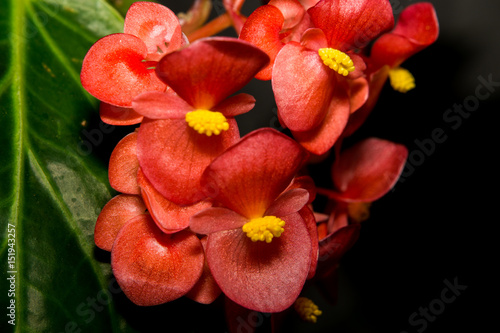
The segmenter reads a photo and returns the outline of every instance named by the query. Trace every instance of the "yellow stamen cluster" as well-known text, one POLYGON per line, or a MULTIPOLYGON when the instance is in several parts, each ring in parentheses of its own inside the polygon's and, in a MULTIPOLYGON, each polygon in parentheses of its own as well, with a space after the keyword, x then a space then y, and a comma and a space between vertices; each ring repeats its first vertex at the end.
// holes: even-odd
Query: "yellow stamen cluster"
POLYGON ((347 207, 348 211, 348 216, 355 222, 359 222, 357 223, 364 221, 368 219, 370 215, 370 210, 371 203, 369 202, 351 202, 353 203, 349 203, 347 207))
POLYGON ((400 67, 389 70, 389 77, 391 86, 398 92, 405 93, 410 90, 415 88, 415 80, 412 74, 407 70, 400 67))
POLYGON ((277 217, 273 216, 265 216, 265 217, 253 219, 243 225, 242 229, 253 242, 260 241, 265 241, 266 243, 270 243, 274 237, 280 237, 284 230, 285 221, 284 221, 277 217))
POLYGON ((225 131, 229 129, 229 124, 227 120, 223 114, 219 112, 199 109, 186 113, 185 119, 189 126, 198 132, 198 133, 208 135, 206 136, 211 136, 212 134, 219 135, 221 131, 225 131))
POLYGON ((317 317, 322 314, 322 311, 318 309, 318 306, 311 300, 305 297, 300 297, 294 302, 294 307, 297 312, 302 319, 309 322, 314 323, 318 322, 317 321, 317 317))
POLYGON ((352 59, 348 55, 343 52, 336 49, 330 48, 322 48, 317 51, 324 64, 341 75, 346 76, 355 69, 352 59))

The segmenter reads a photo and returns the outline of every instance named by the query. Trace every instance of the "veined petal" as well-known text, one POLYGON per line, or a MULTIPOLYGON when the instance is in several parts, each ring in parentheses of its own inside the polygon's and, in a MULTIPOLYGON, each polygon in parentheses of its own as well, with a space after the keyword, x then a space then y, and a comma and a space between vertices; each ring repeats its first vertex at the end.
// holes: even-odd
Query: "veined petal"
POLYGON ((297 142, 310 152, 316 155, 322 155, 332 148, 335 143, 342 133, 348 121, 350 113, 350 101, 346 89, 339 85, 331 99, 328 111, 322 123, 318 126, 308 131, 298 132, 292 131, 292 133, 297 142))
POLYGON ((120 140, 113 150, 110 157, 108 171, 108 176, 111 187, 116 190, 123 193, 140 195, 140 189, 137 180, 137 173, 139 166, 136 149, 137 145, 137 132, 132 132, 120 140))
POLYGON ((171 52, 178 49, 183 45, 184 41, 181 30, 181 25, 176 15, 168 8, 157 3, 141 1, 133 3, 128 10, 124 22, 124 33, 130 34, 138 37, 144 42, 147 48, 148 60, 158 61, 167 53, 171 52))
POLYGON ((295 141, 273 129, 266 128, 253 131, 245 136, 241 140, 218 157, 209 165, 203 174, 201 182, 207 193, 228 208, 249 219, 262 216, 271 204, 287 187, 306 158, 307 154, 295 141))
POLYGON ((140 306, 150 306, 162 304, 176 299, 184 295, 195 285, 202 273, 204 261, 204 255, 202 246, 197 236, 191 232, 186 230, 173 234, 165 234, 161 232, 149 215, 141 215, 130 221, 120 230, 113 246, 111 257, 111 266, 118 283, 125 294, 132 302, 140 306))
POLYGON ((381 197, 387 193, 397 181, 403 169, 408 153, 407 148, 402 145, 376 138, 370 138, 364 140, 342 152, 339 159, 335 162, 332 168, 332 179, 339 193, 338 199, 345 201, 356 201, 371 202, 381 197))
POLYGON ((394 30, 380 37, 374 44, 371 51, 371 58, 375 64, 379 66, 388 65, 391 67, 396 67, 414 54, 422 50, 433 43, 437 39, 439 32, 439 26, 436 14, 433 5, 430 3, 423 2, 408 6, 401 14, 394 30))
POLYGON ((277 312, 285 310, 293 303, 300 293, 307 277, 311 264, 311 243, 308 231, 300 214, 296 213, 281 218, 286 222, 286 229, 280 237, 273 239, 272 243, 258 242, 252 242, 241 229, 235 229, 213 233, 208 236, 206 252, 207 261, 214 278, 226 296, 243 307, 262 312, 277 312))
POLYGON ((141 194, 151 216, 159 228, 165 233, 174 233, 187 228, 189 225, 190 217, 194 214, 212 205, 211 201, 205 200, 186 206, 180 206, 168 200, 159 193, 139 169, 137 180, 141 190, 141 194))
POLYGON ((281 40, 280 33, 282 29, 284 21, 283 15, 279 9, 274 6, 269 5, 265 5, 259 7, 247 18, 239 36, 240 39, 247 41, 258 47, 262 50, 270 57, 270 63, 255 76, 257 79, 264 80, 270 80, 272 75, 272 67, 277 54, 285 44, 281 40))
POLYGON ((297 212, 303 208, 308 202, 309 197, 309 193, 306 189, 296 188, 295 189, 291 189, 284 192, 275 200, 267 210, 264 215, 281 216, 285 216, 291 213, 297 212))
POLYGON ((110 125, 121 126, 126 126, 138 124, 143 120, 143 116, 134 111, 132 108, 126 107, 121 107, 115 106, 101 101, 99 108, 99 112, 101 120, 105 123, 110 125))
POLYGON ((269 57, 261 50, 249 43, 238 39, 226 37, 212 37, 198 40, 185 48, 167 55, 160 60, 156 70, 158 77, 170 87, 189 104, 198 109, 210 109, 221 102, 226 98, 239 90, 249 82, 269 61, 269 57))
POLYGON ((198 133, 188 126, 185 120, 155 120, 145 119, 142 123, 138 133, 138 144, 137 148, 139 163, 143 173, 160 194, 169 200, 179 205, 188 205, 203 199, 207 196, 200 184, 200 179, 203 172, 213 159, 239 140, 239 132, 235 119, 226 119, 230 125, 229 130, 223 132, 219 135, 208 136, 198 133))
POLYGON ((394 19, 392 9, 388 0, 352 0, 348 1, 338 0, 322 0, 308 10, 315 27, 319 28, 324 31, 330 47, 343 51, 361 48, 377 37, 383 32, 393 27, 394 23, 394 19))
POLYGON ((138 95, 132 102, 132 106, 136 112, 150 119, 183 119, 186 113, 193 110, 193 108, 175 93, 171 90, 166 92, 148 92, 138 95))
POLYGON ((191 217, 189 226, 192 231, 199 234, 208 234, 220 231, 241 228, 248 220, 248 219, 229 209, 222 207, 212 207, 203 210, 195 214, 191 217))
POLYGON ((336 73, 323 64, 317 52, 306 49, 298 43, 294 42, 290 42, 282 48, 277 57, 273 69, 272 86, 276 101, 279 116, 284 125, 294 131, 305 131, 310 130, 319 125, 323 120, 328 110, 336 84, 336 73))
POLYGON ((229 117, 233 117, 247 112, 253 109, 256 101, 254 97, 245 93, 241 93, 230 97, 226 99, 217 105, 213 107, 212 111, 216 111, 221 112, 224 116, 229 117))
POLYGON ((122 194, 112 198, 103 208, 97 219, 94 231, 94 240, 96 245, 102 249, 111 252, 113 244, 120 229, 130 220, 139 215, 146 214, 146 207, 140 196, 122 194))
POLYGON ((154 70, 150 68, 151 64, 145 61, 147 54, 147 50, 143 41, 137 37, 129 34, 118 33, 109 35, 98 40, 88 51, 83 61, 81 73, 81 82, 84 88, 92 95, 98 99, 109 104, 124 107, 131 107, 133 98, 143 92, 150 91, 164 91, 167 87, 158 79, 154 70))

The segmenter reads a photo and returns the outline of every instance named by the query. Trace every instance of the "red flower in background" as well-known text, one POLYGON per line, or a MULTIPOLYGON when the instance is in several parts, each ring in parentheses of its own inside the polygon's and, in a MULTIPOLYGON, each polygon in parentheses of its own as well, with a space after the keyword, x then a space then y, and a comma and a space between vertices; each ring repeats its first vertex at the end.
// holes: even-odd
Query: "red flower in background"
POLYGON ((255 99, 247 94, 239 94, 229 97, 248 83, 253 77, 268 61, 267 55, 251 44, 234 38, 213 37, 199 40, 184 49, 168 54, 161 59, 156 70, 158 77, 171 87, 173 91, 164 93, 152 92, 139 95, 133 102, 134 109, 147 118, 142 122, 138 135, 138 155, 140 166, 146 177, 164 197, 178 204, 191 204, 206 197, 198 181, 207 165, 216 157, 240 139, 239 132, 234 116, 248 111, 254 107, 255 99))
POLYGON ((351 116, 343 134, 344 137, 350 136, 362 125, 371 112, 377 101, 380 93, 387 79, 390 78, 392 84, 395 89, 401 92, 405 92, 415 87, 414 78, 408 71, 400 67, 401 64, 414 54, 421 51, 436 41, 439 33, 439 26, 434 7, 431 3, 423 2, 411 5, 403 10, 395 27, 392 31, 384 34, 378 38, 372 46, 370 55, 366 60, 368 66, 366 75, 369 81, 370 92, 367 102, 356 112, 351 116))
POLYGON ((207 234, 206 256, 209 267, 215 280, 225 295, 238 304, 249 309, 266 312, 276 312, 284 310, 290 306, 298 296, 318 254, 312 252, 312 242, 317 242, 316 230, 307 225, 315 220, 304 219, 300 213, 309 200, 308 190, 297 188, 288 188, 294 176, 303 163, 307 155, 294 141, 274 130, 263 129, 252 132, 213 161, 207 168, 202 177, 202 185, 212 191, 214 200, 221 207, 213 207, 200 211, 191 218, 190 229, 201 234, 207 234))
POLYGON ((186 45, 187 41, 181 31, 181 27, 176 15, 169 9, 161 5, 149 2, 136 2, 130 6, 124 21, 124 33, 111 34, 100 39, 91 47, 84 59, 81 72, 81 81, 84 88, 92 95, 107 105, 102 106, 101 112, 103 120, 110 124, 127 125, 139 123, 143 117, 135 113, 131 108, 133 98, 142 92, 151 91, 165 91, 168 87, 158 79, 154 70, 158 60, 164 55, 186 45))

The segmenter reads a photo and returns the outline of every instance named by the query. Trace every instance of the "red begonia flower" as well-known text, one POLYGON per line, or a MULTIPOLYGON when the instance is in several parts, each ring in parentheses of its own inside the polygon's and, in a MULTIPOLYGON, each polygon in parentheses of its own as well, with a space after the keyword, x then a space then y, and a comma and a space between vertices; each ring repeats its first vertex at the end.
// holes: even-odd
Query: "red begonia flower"
POLYGON ((265 312, 276 312, 284 310, 290 306, 298 296, 311 268, 311 260, 317 259, 317 254, 312 254, 311 236, 303 216, 298 212, 308 203, 308 191, 296 188, 285 191, 307 156, 304 150, 291 139, 273 129, 260 129, 249 134, 214 160, 206 169, 201 180, 203 185, 221 207, 208 208, 194 215, 191 219, 190 229, 198 233, 207 234, 206 258, 213 276, 225 295, 235 302, 248 309, 265 312), (280 221, 284 223, 282 234, 271 233, 271 227, 280 221), (263 224, 270 239, 263 235, 264 230, 256 231, 253 227, 264 220, 273 222, 263 224), (254 240, 249 238, 255 236, 254 240))
POLYGON ((347 202, 371 202, 377 200, 388 192, 396 183, 404 167, 408 153, 407 149, 404 145, 394 143, 386 140, 375 138, 368 138, 343 151, 333 165, 332 170, 332 178, 334 183, 335 189, 332 193, 332 197, 336 200, 347 202))
POLYGON ((110 252, 116 237, 120 229, 130 220, 139 215, 146 214, 147 209, 143 201, 140 196, 134 195, 121 194, 111 199, 103 208, 99 215, 95 226, 94 235, 95 244, 102 249, 110 252))
POLYGON ((368 96, 366 79, 361 77, 365 67, 363 59, 353 52, 357 49, 362 48, 381 33, 393 26, 394 20, 389 2, 384 0, 361 0, 344 2, 339 0, 321 0, 307 11, 315 28, 304 31, 300 42, 289 42, 277 54, 272 73, 272 83, 278 109, 279 118, 284 125, 290 129, 296 139, 314 154, 321 155, 334 145, 347 123, 350 114, 362 105, 368 96))
POLYGON ((172 234, 164 234, 153 221, 149 214, 137 216, 125 224, 120 230, 114 242, 111 254, 111 266, 118 283, 125 294, 133 303, 142 306, 149 306, 162 304, 176 299, 188 293, 202 275, 204 259, 203 248, 198 237, 189 230, 185 230, 172 234))
POLYGON ((142 197, 147 208, 156 224, 163 232, 168 234, 177 232, 188 227, 190 217, 195 213, 212 205, 210 201, 206 200, 187 206, 180 206, 168 200, 159 193, 139 169, 137 176, 137 181, 140 188, 142 197))
POLYGON ((268 61, 267 55, 251 44, 234 38, 213 37, 199 40, 184 49, 171 53, 162 58, 157 68, 158 76, 174 91, 163 93, 145 93, 135 99, 133 105, 135 110, 146 117, 139 130, 138 147, 138 155, 141 168, 145 175, 153 185, 165 198, 178 204, 187 205, 202 199, 206 196, 201 190, 199 179, 206 166, 218 155, 239 140, 239 133, 234 116, 248 111, 254 106, 255 100, 252 96, 245 94, 230 96, 247 84, 268 61), (187 116, 201 112, 217 116, 228 125, 224 129, 210 128, 211 124, 204 124, 202 119, 196 119, 191 123, 187 116))
POLYGON ((136 149, 137 149, 137 132, 132 132, 121 139, 112 151, 109 162, 108 173, 109 182, 112 188, 122 193, 139 195, 141 192, 137 180, 137 174, 139 166, 136 149))
POLYGON ((183 46, 187 41, 182 34, 180 24, 175 14, 168 8, 158 4, 147 2, 139 2, 132 4, 125 18, 124 27, 124 33, 111 34, 100 39, 90 48, 83 61, 81 73, 81 81, 84 88, 93 96, 106 103, 120 107, 131 107, 132 99, 140 93, 150 91, 165 91, 166 85, 158 79, 154 70, 158 60, 165 54, 183 46))
POLYGON ((371 112, 388 77, 391 70, 399 67, 406 59, 434 43, 438 36, 439 32, 439 25, 434 7, 431 3, 423 2, 409 6, 403 10, 394 29, 378 38, 372 47, 370 56, 367 60, 368 64, 367 74, 369 81, 370 93, 367 101, 350 119, 343 136, 346 137, 355 132, 364 122, 371 112))
POLYGON ((100 102, 99 110, 99 114, 102 121, 107 124, 118 126, 125 126, 134 125, 139 123, 143 120, 143 116, 134 111, 132 108, 115 106, 104 102, 100 102))

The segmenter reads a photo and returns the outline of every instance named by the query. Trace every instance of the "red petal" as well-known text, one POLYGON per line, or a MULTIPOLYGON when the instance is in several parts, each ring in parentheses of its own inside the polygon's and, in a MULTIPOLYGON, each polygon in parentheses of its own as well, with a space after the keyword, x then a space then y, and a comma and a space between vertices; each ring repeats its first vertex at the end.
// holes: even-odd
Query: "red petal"
POLYGON ((299 1, 295 0, 291 1, 292 0, 271 0, 270 5, 274 6, 279 9, 282 14, 284 18, 283 30, 291 29, 292 28, 299 24, 303 17, 305 13, 304 8, 299 1))
POLYGON ((371 58, 379 67, 386 64, 392 67, 397 67, 409 57, 425 48, 431 44, 437 39, 439 32, 439 26, 436 14, 433 5, 429 3, 418 3, 408 7, 401 13, 398 23, 393 31, 382 36, 374 43, 371 52, 371 58))
POLYGON ((298 132, 292 131, 294 138, 306 149, 310 152, 317 155, 322 155, 332 148, 335 143, 342 133, 348 121, 350 112, 350 101, 343 86, 338 85, 334 93, 336 94, 331 99, 329 110, 321 124, 317 127, 305 132, 298 132))
POLYGON ((233 117, 245 113, 249 111, 254 107, 256 102, 254 97, 245 93, 241 93, 234 96, 228 98, 223 101, 214 107, 212 111, 217 111, 223 113, 227 117, 233 117))
MULTIPOLYGON (((210 304, 221 294, 221 290, 215 281, 210 270, 205 259, 202 275, 195 285, 185 296, 199 303, 204 304, 210 304)), ((204 249, 206 248, 206 244, 207 238, 205 237, 200 240, 204 249)))
POLYGON ((120 230, 113 247, 111 255, 111 263, 113 271, 118 283, 125 294, 133 303, 142 306, 149 306, 162 304, 176 299, 184 295, 195 285, 202 273, 204 260, 203 248, 198 238, 192 233, 188 231, 182 231, 171 235, 163 234, 156 226, 150 216, 142 215, 129 222, 120 230))
POLYGON ((235 119, 228 119, 230 126, 229 130, 210 137, 198 133, 188 126, 185 120, 153 120, 145 119, 142 123, 138 135, 138 157, 141 169, 144 174, 154 187, 167 199, 179 205, 188 205, 203 199, 207 196, 203 191, 200 182, 201 174, 214 158, 218 156, 229 147, 239 140, 239 132, 235 119))
POLYGON ((166 92, 147 92, 139 95, 132 101, 132 107, 140 114, 151 119, 180 119, 184 118, 186 113, 193 110, 193 107, 186 103, 185 101, 172 91, 168 91, 166 92))
POLYGON ((146 206, 139 196, 122 194, 114 197, 105 205, 99 215, 95 226, 94 235, 95 244, 100 248, 107 251, 111 251, 115 239, 119 231, 125 223, 139 215, 145 214, 146 210, 146 206))
POLYGON ((317 271, 317 276, 320 278, 337 266, 341 258, 356 242, 359 236, 360 228, 360 224, 352 224, 338 230, 319 242, 319 253, 317 271))
POLYGON ((200 234, 210 234, 215 232, 233 229, 240 228, 248 221, 248 219, 229 209, 221 207, 212 207, 201 211, 191 217, 189 228, 194 232, 200 234))
POLYGON ((299 145, 291 139, 275 130, 268 128, 264 128, 249 133, 236 144, 214 160, 203 174, 202 183, 207 193, 212 192, 211 196, 228 208, 247 218, 261 217, 271 204, 281 193, 288 186, 305 159, 307 155, 299 145))
POLYGON ((138 181, 143 199, 153 219, 159 228, 165 233, 175 233, 188 227, 190 218, 191 216, 201 210, 211 206, 211 202, 207 201, 201 201, 195 204, 187 206, 180 206, 168 200, 159 193, 146 178, 143 174, 141 170, 138 171, 138 181))
POLYGON ((334 0, 328 1, 324 0, 308 10, 314 25, 324 31, 330 47, 344 51, 347 50, 361 48, 377 37, 383 32, 393 27, 394 21, 392 10, 389 1, 371 0, 352 0, 348 1, 338 0, 334 0))
POLYGON ((283 218, 285 222, 285 230, 279 238, 274 238, 271 243, 259 242, 252 242, 240 229, 236 229, 213 233, 208 236, 207 249, 206 253, 209 266, 216 281, 226 296, 243 307, 253 310, 264 312, 277 312, 282 311, 291 306, 300 293, 308 274, 310 268, 311 244, 308 231, 302 218, 296 213, 283 218))
POLYGON ((152 64, 143 61, 147 55, 146 47, 143 41, 132 35, 119 33, 109 35, 100 39, 90 48, 83 61, 81 73, 81 81, 84 88, 92 95, 102 101, 113 105, 125 107, 131 107, 132 101, 134 97, 143 92, 150 91, 164 91, 166 87, 157 77, 155 71, 147 68, 152 64))
POLYGON ((313 278, 316 272, 319 252, 318 233, 317 226, 315 216, 313 212, 309 207, 305 206, 299 213, 304 220, 310 237, 312 246, 311 249, 311 264, 308 275, 307 279, 313 278))
POLYGON ((186 48, 169 54, 163 57, 157 67, 158 77, 166 83, 189 104, 197 108, 210 110, 226 98, 239 90, 248 83, 263 66, 267 65, 269 58, 265 53, 248 42, 228 37, 212 37, 196 41, 186 48))
POLYGON ((120 192, 130 194, 140 194, 140 189, 137 183, 137 173, 139 166, 137 155, 137 132, 132 132, 120 140, 120 141, 115 147, 110 157, 109 163, 108 176, 111 187, 120 192))
POLYGON ((324 33, 321 29, 315 28, 311 28, 307 30, 306 30, 302 36, 300 41, 303 46, 308 49, 312 51, 316 51, 316 52, 321 48, 327 48, 328 44, 324 33))
POLYGON ((138 124, 143 120, 143 116, 135 111, 131 108, 120 107, 105 103, 101 101, 99 111, 100 117, 103 122, 111 125, 122 126, 126 126, 138 124))
POLYGON ((159 61, 165 54, 178 49, 183 45, 183 38, 180 23, 176 15, 168 8, 159 4, 150 2, 136 2, 131 5, 127 12, 124 23, 124 32, 138 37, 146 44, 148 56, 148 60, 159 61), (159 53, 158 49, 162 50, 159 53))
POLYGON ((349 90, 350 112, 351 114, 358 110, 358 109, 362 107, 367 100, 369 95, 369 87, 368 82, 365 77, 361 77, 354 80, 346 80, 349 86, 349 90))
POLYGON ((319 125, 323 120, 328 110, 336 83, 336 73, 323 64, 317 52, 308 50, 296 42, 291 42, 282 48, 276 59, 273 69, 272 85, 280 118, 287 127, 294 131, 307 131, 319 125))
POLYGON ((381 197, 387 193, 397 181, 403 169, 408 153, 407 149, 402 145, 376 138, 370 138, 362 141, 341 153, 339 160, 334 163, 332 170, 332 178, 337 189, 340 193, 339 198, 346 201, 358 201, 371 202, 381 197))
POLYGON ((280 31, 282 30, 284 19, 283 15, 279 9, 271 5, 265 5, 257 8, 247 19, 242 28, 239 38, 255 45, 265 52, 270 57, 270 63, 255 76, 257 79, 264 80, 270 80, 272 73, 272 67, 277 54, 285 44, 280 41, 280 31))
POLYGON ((294 178, 288 189, 298 188, 302 188, 307 190, 309 193, 309 199, 307 203, 309 204, 313 202, 316 196, 316 188, 315 184, 313 180, 310 176, 299 176, 294 178))
POLYGON ((309 193, 306 189, 296 188, 295 189, 291 189, 284 192, 275 200, 267 210, 264 215, 279 216, 285 216, 291 213, 297 212, 303 208, 308 202, 309 197, 309 193))

